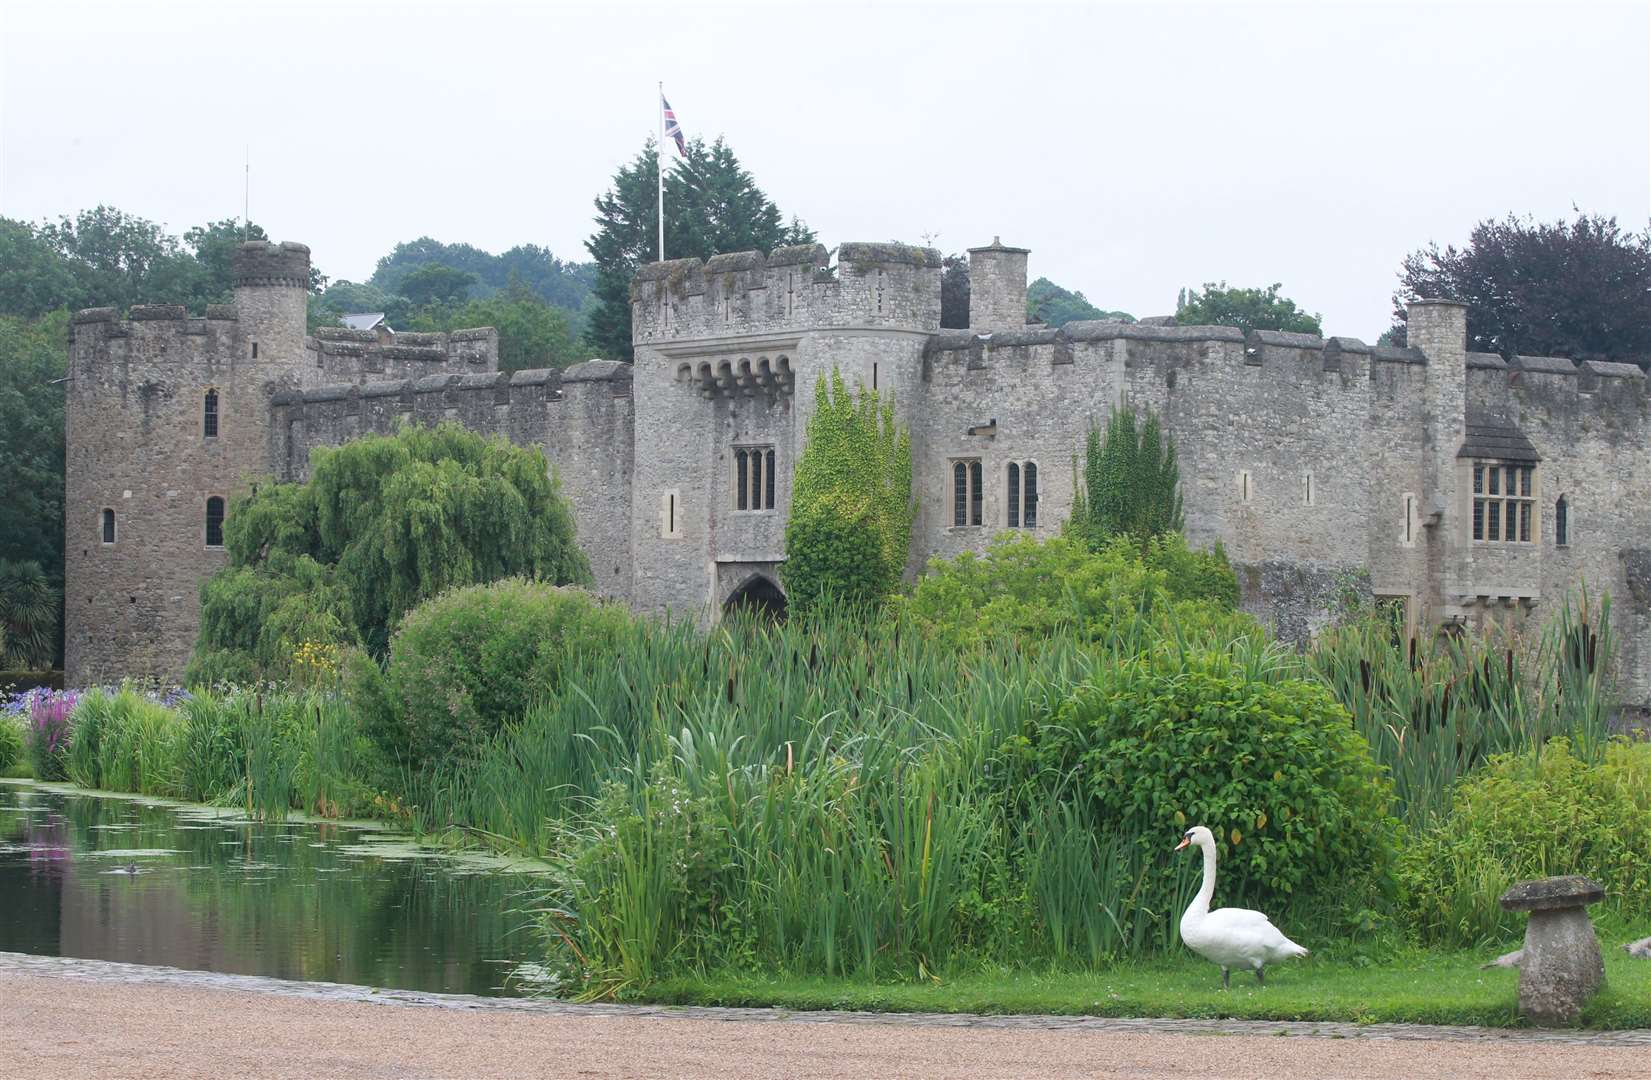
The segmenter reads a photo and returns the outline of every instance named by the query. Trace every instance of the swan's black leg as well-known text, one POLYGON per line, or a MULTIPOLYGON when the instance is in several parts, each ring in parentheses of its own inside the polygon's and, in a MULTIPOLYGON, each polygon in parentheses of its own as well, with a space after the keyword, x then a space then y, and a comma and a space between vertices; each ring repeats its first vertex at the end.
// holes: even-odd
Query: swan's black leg
POLYGON ((1264 985, 1264 979, 1263 968, 1258 966, 1255 970, 1257 978, 1258 984, 1264 985))
POLYGON ((1226 967, 1222 967, 1223 990, 1226 990, 1230 988, 1230 970, 1226 967))

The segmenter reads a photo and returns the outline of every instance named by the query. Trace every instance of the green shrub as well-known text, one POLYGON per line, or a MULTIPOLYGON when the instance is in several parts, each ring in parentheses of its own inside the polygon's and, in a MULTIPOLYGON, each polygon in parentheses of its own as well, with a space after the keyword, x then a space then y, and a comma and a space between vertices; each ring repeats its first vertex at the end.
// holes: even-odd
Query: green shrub
POLYGON ((787 610, 806 615, 838 606, 864 607, 878 604, 896 588, 901 569, 887 560, 878 524, 869 506, 846 495, 831 494, 808 506, 794 510, 786 530, 787 558, 780 571, 787 590, 787 610))
POLYGON ((1117 537, 1092 550, 1078 539, 1063 536, 1042 541, 1023 534, 1006 534, 995 539, 983 557, 968 551, 950 560, 933 560, 904 606, 924 634, 949 647, 969 648, 1002 636, 1024 644, 1065 636, 1107 644, 1117 651, 1133 655, 1164 636, 1221 644, 1243 637, 1260 642, 1262 633, 1252 618, 1235 612, 1236 583, 1222 556, 1190 552, 1177 534, 1157 538, 1148 544, 1149 559, 1142 559, 1133 541, 1117 537), (1222 569, 1233 583, 1230 595, 1220 583, 1222 569))
POLYGON ((10 714, 0 714, 0 776, 5 774, 23 757, 23 731, 21 726, 10 714))
MULTIPOLYGON (((1158 855, 1192 824, 1208 825, 1220 841, 1222 902, 1279 900, 1294 894, 1333 895, 1340 904, 1381 882, 1390 871, 1397 825, 1388 815, 1392 789, 1345 713, 1321 684, 1288 678, 1260 678, 1223 653, 1160 648, 1155 652, 1098 669, 1090 684, 1073 694, 1047 723, 1030 727, 1021 746, 1035 767, 1036 785, 1047 791, 1074 786, 1098 827, 1130 838, 1146 852, 1158 855)), ((1176 868, 1166 859, 1165 883, 1176 868)))
POLYGON ((1582 873, 1604 884, 1607 897, 1597 909, 1640 920, 1651 907, 1651 744, 1616 742, 1605 748, 1602 760, 1594 764, 1574 754, 1568 740, 1556 737, 1537 751, 1499 756, 1456 787, 1449 816, 1414 838, 1399 860, 1404 910, 1414 931, 1423 942, 1461 946, 1508 938, 1522 926, 1522 916, 1502 911, 1498 898, 1516 880, 1582 873))
POLYGON ((1181 533, 1167 533, 1152 537, 1142 549, 1142 558, 1147 566, 1164 574, 1164 588, 1173 600, 1206 602, 1221 610, 1231 611, 1236 609, 1240 598, 1238 580, 1228 561, 1223 546, 1218 542, 1211 551, 1195 551, 1188 546, 1181 533))
POLYGON ((563 667, 580 654, 607 654, 632 623, 624 608, 601 602, 583 591, 519 579, 507 580, 452 590, 410 611, 393 637, 385 677, 388 714, 379 716, 370 734, 387 757, 419 770, 453 757, 467 758, 506 723, 519 719, 536 699, 557 689, 563 667))

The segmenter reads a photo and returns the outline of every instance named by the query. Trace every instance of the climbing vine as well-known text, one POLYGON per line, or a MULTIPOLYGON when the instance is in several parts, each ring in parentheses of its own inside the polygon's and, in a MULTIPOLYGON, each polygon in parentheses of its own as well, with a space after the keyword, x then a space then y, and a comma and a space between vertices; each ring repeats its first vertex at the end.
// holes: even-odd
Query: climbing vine
POLYGON ((815 411, 808 424, 806 445, 794 476, 791 513, 786 532, 787 560, 781 572, 791 609, 806 613, 827 602, 876 603, 895 591, 909 552, 914 510, 911 494, 911 458, 909 434, 896 423, 892 399, 872 390, 850 391, 835 368, 828 379, 822 375, 817 382, 815 411))

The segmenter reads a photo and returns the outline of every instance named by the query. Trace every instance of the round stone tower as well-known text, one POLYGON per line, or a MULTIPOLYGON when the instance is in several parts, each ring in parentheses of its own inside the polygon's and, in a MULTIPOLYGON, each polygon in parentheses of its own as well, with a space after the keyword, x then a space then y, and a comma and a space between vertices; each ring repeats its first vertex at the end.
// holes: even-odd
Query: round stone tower
POLYGON ((209 306, 204 317, 189 317, 181 306, 135 306, 124 320, 111 308, 85 310, 73 316, 66 408, 66 549, 65 680, 78 687, 138 675, 172 680, 181 675, 199 631, 199 583, 226 563, 222 531, 231 500, 270 472, 270 398, 277 390, 298 387, 306 374, 305 332, 310 250, 302 244, 249 242, 237 250, 234 267, 235 304, 209 306))

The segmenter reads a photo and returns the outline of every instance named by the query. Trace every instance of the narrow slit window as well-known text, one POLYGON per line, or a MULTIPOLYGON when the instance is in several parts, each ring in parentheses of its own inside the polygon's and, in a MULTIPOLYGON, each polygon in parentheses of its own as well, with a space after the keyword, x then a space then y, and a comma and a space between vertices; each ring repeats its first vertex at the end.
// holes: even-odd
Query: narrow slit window
POLYGON ((762 510, 761 494, 763 489, 763 454, 759 451, 754 450, 750 452, 751 470, 751 487, 749 503, 752 510, 762 510))
POLYGON ((218 392, 214 389, 210 389, 205 393, 203 409, 203 435, 207 438, 217 438, 219 431, 219 399, 218 392))
POLYGON ((953 469, 954 487, 954 527, 960 527, 966 525, 966 513, 968 488, 967 481, 967 465, 963 462, 956 462, 953 469))
POLYGON ((668 534, 674 534, 676 530, 676 498, 674 493, 667 495, 667 530, 668 534))
POLYGON ((116 540, 116 520, 115 513, 112 509, 104 508, 101 515, 102 543, 112 545, 116 540))
POLYGON ((205 541, 207 547, 222 547, 224 542, 223 533, 223 525, 225 513, 224 498, 214 496, 207 499, 205 515, 205 541))
POLYGON ((775 451, 771 449, 765 453, 765 470, 764 509, 775 509, 775 490, 776 486, 775 475, 775 451))
POLYGON ((745 449, 735 451, 736 471, 736 510, 748 510, 748 480, 749 454, 745 449))
POLYGON ((1566 497, 1561 495, 1555 505, 1555 540, 1556 546, 1568 546, 1568 501, 1566 497))
POLYGON ((1309 506, 1314 506, 1313 476, 1312 472, 1307 472, 1304 476, 1304 505, 1309 506))
POLYGON ((977 460, 970 463, 969 469, 970 493, 970 525, 980 526, 983 521, 983 493, 982 489, 983 471, 981 463, 977 460))
POLYGON ((1020 517, 1019 513, 1020 501, 1021 469, 1016 463, 1011 462, 1007 469, 1007 528, 1020 528, 1020 517))
POLYGON ((1038 525, 1037 513, 1039 498, 1037 465, 1031 461, 1024 464, 1023 519, 1025 527, 1034 528, 1038 525))
POLYGON ((1405 501, 1404 524, 1404 535, 1405 543, 1409 544, 1413 542, 1414 496, 1406 496, 1405 501))
POLYGON ((255 360, 258 359, 258 343, 255 341, 251 343, 251 359, 255 360))

